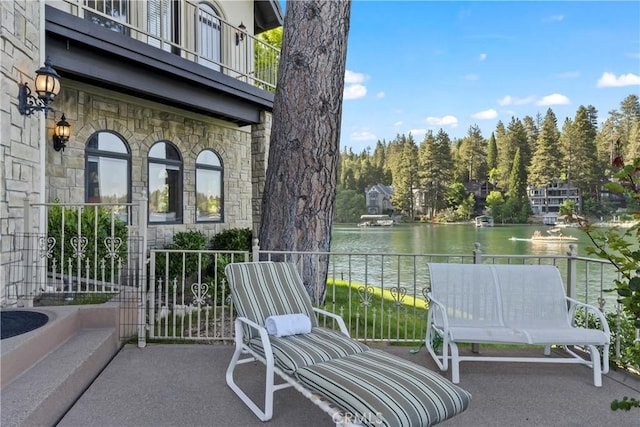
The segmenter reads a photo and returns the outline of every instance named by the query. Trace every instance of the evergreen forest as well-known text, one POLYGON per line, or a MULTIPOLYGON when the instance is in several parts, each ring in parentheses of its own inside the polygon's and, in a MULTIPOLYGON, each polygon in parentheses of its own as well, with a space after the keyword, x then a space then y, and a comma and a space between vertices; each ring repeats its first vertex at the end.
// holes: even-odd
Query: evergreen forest
POLYGON ((545 187, 553 183, 567 183, 577 188, 582 203, 565 208, 578 214, 591 217, 608 217, 619 207, 603 196, 602 187, 612 175, 612 160, 618 156, 631 160, 640 156, 640 103, 638 95, 632 94, 622 100, 618 110, 609 111, 604 121, 599 124, 598 111, 594 106, 579 106, 573 118, 566 117, 561 124, 551 108, 535 117, 512 117, 509 123, 498 122, 491 135, 483 135, 477 124, 471 126, 463 138, 452 139, 443 129, 427 132, 421 141, 416 141, 412 135, 399 134, 391 141, 379 140, 374 147, 355 154, 348 146, 341 154, 335 215, 334 220, 340 223, 357 222, 360 215, 367 213, 364 190, 377 183, 393 187, 392 211, 386 213, 400 215, 406 220, 465 221, 484 210, 502 223, 526 223, 532 212, 526 188, 545 187), (466 189, 473 186, 486 188, 486 200, 476 201, 473 193, 466 189))

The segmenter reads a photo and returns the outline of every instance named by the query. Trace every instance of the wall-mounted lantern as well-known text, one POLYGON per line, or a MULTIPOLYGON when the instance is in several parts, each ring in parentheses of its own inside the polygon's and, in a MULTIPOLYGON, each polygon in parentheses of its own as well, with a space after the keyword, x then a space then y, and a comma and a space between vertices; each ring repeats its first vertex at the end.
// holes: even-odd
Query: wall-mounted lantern
POLYGON ((45 118, 48 112, 54 109, 49 105, 60 91, 60 78, 56 71, 52 68, 50 58, 47 57, 43 67, 37 70, 34 82, 35 90, 37 97, 32 95, 31 90, 26 83, 19 84, 18 105, 18 109, 21 114, 28 116, 37 111, 45 111, 45 118))
POLYGON ((61 115, 61 120, 57 122, 54 129, 53 142, 53 147, 55 151, 64 150, 69 139, 70 135, 70 124, 67 122, 64 114, 61 115))
POLYGON ((239 45, 241 41, 243 41, 245 37, 246 28, 243 23, 242 21, 240 25, 238 28, 241 31, 236 31, 236 35, 235 33, 236 39, 236 45, 239 45))

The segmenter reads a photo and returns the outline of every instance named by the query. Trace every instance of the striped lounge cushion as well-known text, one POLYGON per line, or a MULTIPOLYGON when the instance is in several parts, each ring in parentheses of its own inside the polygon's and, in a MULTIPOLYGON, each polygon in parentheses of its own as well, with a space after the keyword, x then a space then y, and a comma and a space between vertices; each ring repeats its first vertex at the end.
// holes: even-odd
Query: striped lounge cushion
POLYGON ((346 415, 365 425, 394 427, 427 426, 439 423, 465 410, 469 404, 471 396, 468 392, 455 385, 443 377, 421 366, 379 350, 372 349, 346 357, 298 369, 295 375, 301 383, 338 405, 346 411, 346 415))
MULTIPOLYGON (((282 262, 270 262, 231 263, 226 266, 225 271, 229 284, 232 298, 239 316, 244 317, 264 327, 265 321, 269 316, 299 313, 307 315, 310 319, 313 327, 318 325, 313 311, 310 299, 295 265, 282 262)), ((255 329, 245 328, 245 336, 254 337, 258 335, 255 329)))
MULTIPOLYGON (((270 340, 276 366, 291 375, 299 368, 358 353, 368 350, 367 346, 358 342, 335 330, 318 327, 313 327, 311 333, 279 337, 271 336, 270 340)), ((264 357, 264 351, 261 340, 254 337, 248 344, 253 350, 264 357)))

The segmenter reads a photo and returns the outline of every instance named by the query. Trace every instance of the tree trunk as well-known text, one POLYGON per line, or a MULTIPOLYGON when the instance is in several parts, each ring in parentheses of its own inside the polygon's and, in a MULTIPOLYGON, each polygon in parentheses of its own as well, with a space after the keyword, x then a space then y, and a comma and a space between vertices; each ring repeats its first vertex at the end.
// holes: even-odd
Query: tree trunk
MULTIPOLYGON (((344 80, 350 10, 350 1, 302 0, 287 2, 283 41, 273 113, 273 121, 265 186, 263 196, 259 239, 261 248, 267 250, 314 252, 326 252, 330 251, 332 218, 334 213, 344 80)), ((323 302, 328 268, 328 255, 304 259, 302 277, 313 302, 323 302)), ((288 256, 286 260, 294 262, 299 260, 288 256)))

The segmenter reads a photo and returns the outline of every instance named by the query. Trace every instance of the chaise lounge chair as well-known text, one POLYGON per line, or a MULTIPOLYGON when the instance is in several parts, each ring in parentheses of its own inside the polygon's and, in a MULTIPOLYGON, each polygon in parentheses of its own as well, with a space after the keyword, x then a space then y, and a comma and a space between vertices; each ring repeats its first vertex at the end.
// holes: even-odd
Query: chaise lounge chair
POLYGON ((267 421, 273 417, 273 392, 292 386, 331 416, 336 425, 415 426, 427 426, 439 423, 458 414, 467 408, 471 398, 470 394, 443 377, 421 366, 379 350, 372 349, 351 338, 341 317, 313 307, 296 267, 290 263, 257 262, 229 264, 225 270, 237 315, 235 323, 235 350, 226 373, 227 384, 260 420, 267 421), (261 409, 234 381, 234 371, 237 365, 257 361, 264 363, 266 370, 264 402, 261 409), (274 320, 272 316, 281 319, 291 316, 309 318, 310 328, 303 333, 281 336, 271 335, 266 331, 267 319, 274 320), (316 313, 326 316, 339 327, 339 331, 319 326, 316 313), (274 383, 276 373, 285 382, 274 383))

